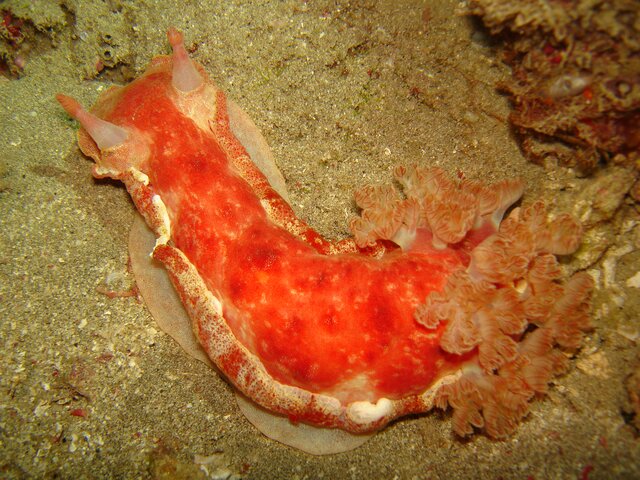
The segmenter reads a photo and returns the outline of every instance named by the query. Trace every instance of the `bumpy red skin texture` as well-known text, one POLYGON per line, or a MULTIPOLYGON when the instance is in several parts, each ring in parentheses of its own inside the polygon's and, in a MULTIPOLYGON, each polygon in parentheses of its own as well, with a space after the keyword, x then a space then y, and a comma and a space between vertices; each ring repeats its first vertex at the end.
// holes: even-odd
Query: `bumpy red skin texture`
POLYGON ((443 328, 428 330, 414 321, 413 311, 431 292, 441 290, 451 272, 467 266, 469 250, 494 231, 473 232, 464 245, 437 251, 426 244, 419 252, 405 253, 384 244, 360 251, 351 240, 333 245, 299 220, 250 161, 229 128, 224 95, 218 91, 216 114, 208 129, 201 129, 175 106, 169 60, 159 56, 144 77, 104 95, 92 110, 104 119, 130 129, 148 151, 146 158, 116 152, 112 158, 99 152, 81 131, 82 149, 127 186, 139 210, 156 231, 159 217, 151 199, 156 194, 163 200, 171 221, 171 243, 157 248, 153 256, 165 264, 189 312, 200 340, 223 373, 253 400, 294 419, 325 426, 336 426, 357 432, 378 429, 397 416, 432 408, 424 394, 441 378, 457 370, 466 359, 448 354, 438 346, 443 328), (317 393, 335 397, 345 406, 354 401, 375 401, 382 397, 395 400, 393 409, 385 416, 365 426, 315 406, 317 393), (304 401, 289 405, 273 385, 297 386, 304 392, 304 401), (212 306, 204 304, 206 295, 198 281, 223 304, 221 317, 212 306), (146 186, 125 169, 132 165, 150 178, 146 186), (235 337, 227 344, 216 337, 224 335, 226 323, 235 337), (223 353, 216 352, 216 340, 226 345, 223 353), (259 374, 262 364, 268 375, 259 374), (348 383, 356 378, 357 388, 348 383), (270 205, 266 212, 262 202, 270 205))

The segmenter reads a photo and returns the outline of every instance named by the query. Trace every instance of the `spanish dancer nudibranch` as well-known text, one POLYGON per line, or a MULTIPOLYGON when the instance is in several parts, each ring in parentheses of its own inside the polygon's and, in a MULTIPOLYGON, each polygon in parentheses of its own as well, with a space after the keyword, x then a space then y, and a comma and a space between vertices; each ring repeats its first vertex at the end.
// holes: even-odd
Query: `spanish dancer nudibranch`
POLYGON ((523 182, 513 179, 489 185, 469 180, 451 180, 442 170, 413 165, 397 166, 393 173, 403 192, 392 186, 367 186, 355 194, 362 214, 351 222, 353 238, 330 243, 300 219, 255 164, 230 127, 228 102, 200 65, 188 59, 180 31, 168 30, 173 56, 156 56, 142 76, 124 87, 112 87, 102 94, 90 113, 65 94, 56 97, 65 110, 82 124, 78 134, 81 151, 95 161, 93 175, 122 181, 156 239, 152 257, 165 267, 191 320, 193 332, 213 363, 249 399, 268 410, 297 422, 359 434, 379 430, 398 417, 431 410, 434 406, 453 409, 453 430, 462 437, 482 428, 490 437, 501 438, 513 433, 535 395, 545 393, 550 379, 567 368, 569 354, 580 347, 584 332, 590 328, 589 313, 593 280, 583 271, 563 281, 556 255, 572 254, 580 244, 581 226, 566 214, 549 221, 542 201, 504 214, 523 194, 523 182))

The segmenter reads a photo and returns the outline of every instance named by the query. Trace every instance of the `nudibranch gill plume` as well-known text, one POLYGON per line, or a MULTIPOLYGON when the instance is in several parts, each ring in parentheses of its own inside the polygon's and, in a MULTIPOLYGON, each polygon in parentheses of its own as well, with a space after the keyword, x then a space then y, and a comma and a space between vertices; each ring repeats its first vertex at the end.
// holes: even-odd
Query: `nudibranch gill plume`
POLYGON ((569 355, 580 347, 584 333, 590 328, 589 311, 593 280, 582 271, 564 280, 556 255, 569 255, 579 247, 582 227, 567 214, 549 221, 542 201, 523 208, 511 208, 524 192, 522 180, 506 180, 488 186, 479 181, 450 179, 443 170, 416 165, 397 166, 394 170, 395 185, 366 186, 355 194, 362 213, 349 224, 354 236, 335 243, 324 238, 298 217, 253 162, 230 128, 227 99, 199 65, 188 58, 181 33, 171 28, 168 35, 174 54, 155 57, 143 75, 127 85, 106 90, 89 113, 65 94, 57 97, 64 109, 82 124, 78 134, 80 149, 95 161, 93 176, 121 180, 156 238, 152 256, 165 267, 191 319, 193 332, 212 361, 236 388, 259 405, 296 422, 359 433, 377 431, 398 417, 450 406, 453 410, 453 430, 464 437, 478 428, 497 439, 511 434, 526 414, 533 396, 546 392, 550 378, 566 370, 569 355))

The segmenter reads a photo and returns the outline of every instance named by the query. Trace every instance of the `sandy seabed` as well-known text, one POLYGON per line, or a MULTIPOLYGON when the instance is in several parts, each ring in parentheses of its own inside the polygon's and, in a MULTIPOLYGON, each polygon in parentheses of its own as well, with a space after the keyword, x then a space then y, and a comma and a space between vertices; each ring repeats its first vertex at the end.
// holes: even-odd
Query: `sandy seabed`
POLYGON ((54 93, 67 92, 89 106, 107 86, 139 75, 153 55, 170 51, 164 34, 170 25, 185 31, 188 47, 216 81, 252 117, 270 143, 287 184, 295 211, 329 238, 344 238, 348 219, 356 212, 351 191, 367 183, 387 181, 394 164, 411 161, 434 165, 475 178, 494 180, 520 175, 527 183, 524 205, 543 196, 556 212, 585 212, 606 175, 580 180, 568 169, 544 169, 526 162, 507 123, 509 104, 494 88, 509 72, 494 55, 489 39, 470 18, 455 15, 456 1, 253 2, 109 1, 2 2, 0 8, 22 12, 40 31, 28 38, 20 77, 0 80, 0 365, 0 476, 4 478, 376 478, 395 479, 468 478, 640 478, 640 445, 629 412, 626 378, 638 367, 640 257, 637 211, 623 200, 589 235, 587 245, 566 267, 586 269, 598 280, 594 303, 594 328, 566 375, 555 380, 547 397, 533 403, 531 413, 513 437, 496 442, 481 434, 464 441, 452 434, 449 413, 435 412, 395 422, 354 452, 315 458, 265 438, 247 422, 237 408, 231 387, 205 365, 185 355, 177 344, 158 329, 142 303, 133 298, 108 298, 99 290, 131 286, 127 266, 127 235, 135 213, 125 189, 113 182, 92 180, 89 161, 81 155, 75 142, 76 127, 54 100, 54 93))

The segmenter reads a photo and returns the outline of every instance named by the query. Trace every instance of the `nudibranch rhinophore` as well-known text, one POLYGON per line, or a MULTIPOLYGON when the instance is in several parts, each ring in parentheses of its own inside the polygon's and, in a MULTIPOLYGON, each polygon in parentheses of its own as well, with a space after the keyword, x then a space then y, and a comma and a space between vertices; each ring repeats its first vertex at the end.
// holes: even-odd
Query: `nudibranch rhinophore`
POLYGON ((172 28, 168 34, 174 55, 155 57, 144 74, 130 84, 105 91, 89 113, 70 97, 58 95, 59 102, 82 126, 78 134, 80 149, 95 161, 93 175, 122 181, 156 238, 152 256, 164 265, 192 321, 193 332, 212 361, 237 388, 257 404, 297 422, 360 433, 377 431, 399 416, 452 406, 454 432, 468 436, 477 426, 496 439, 512 433, 535 395, 546 392, 550 378, 566 369, 569 355, 581 345, 584 332, 590 328, 589 313, 593 279, 582 271, 563 281, 556 255, 572 254, 580 244, 581 228, 570 216, 561 215, 549 221, 542 201, 504 214, 522 195, 524 185, 518 180, 507 180, 488 186, 478 181, 450 179, 442 170, 413 165, 395 167, 394 177, 402 192, 391 186, 367 186, 355 194, 362 215, 350 222, 354 237, 338 242, 329 242, 300 219, 259 170, 230 129, 227 100, 201 67, 187 57, 181 33, 172 28))

